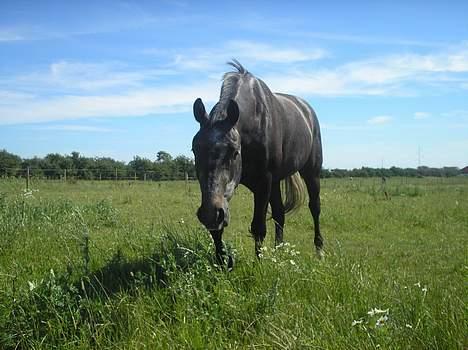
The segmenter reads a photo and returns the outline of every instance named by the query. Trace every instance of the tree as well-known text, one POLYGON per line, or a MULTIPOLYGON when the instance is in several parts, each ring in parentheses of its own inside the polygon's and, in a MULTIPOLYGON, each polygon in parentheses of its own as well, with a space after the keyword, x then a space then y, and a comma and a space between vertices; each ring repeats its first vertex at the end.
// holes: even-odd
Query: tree
POLYGON ((3 149, 4 150, 0 150, 0 167, 1 175, 5 174, 7 176, 15 176, 20 172, 19 168, 21 168, 21 163, 22 161, 20 157, 11 153, 10 153, 3 149))
POLYGON ((128 163, 129 170, 131 170, 135 173, 136 173, 139 179, 143 179, 144 177, 145 172, 153 170, 154 166, 152 161, 148 159, 139 157, 140 156, 134 156, 134 159, 128 163))
POLYGON ((168 162, 172 161, 172 156, 168 153, 164 151, 160 151, 157 153, 157 157, 156 161, 159 162, 168 162))
POLYGON ((185 156, 180 155, 182 156, 177 156, 174 160, 176 170, 176 174, 177 178, 184 178, 186 173, 191 178, 195 177, 195 168, 193 160, 185 156))

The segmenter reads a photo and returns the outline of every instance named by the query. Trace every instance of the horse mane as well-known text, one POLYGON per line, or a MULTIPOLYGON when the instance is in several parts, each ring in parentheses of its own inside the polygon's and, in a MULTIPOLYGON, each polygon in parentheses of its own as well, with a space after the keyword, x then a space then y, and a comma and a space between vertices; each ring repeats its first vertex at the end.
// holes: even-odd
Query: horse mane
POLYGON ((229 72, 225 74, 223 80, 228 74, 233 73, 238 73, 244 75, 248 74, 249 73, 242 65, 238 60, 234 59, 231 60, 233 61, 229 61, 225 64, 227 64, 237 69, 237 72, 229 72))
POLYGON ((242 66, 240 62, 235 59, 231 59, 233 60, 226 63, 236 69, 236 71, 227 72, 223 75, 219 101, 215 106, 211 120, 212 124, 217 121, 214 119, 219 119, 223 114, 226 109, 230 99, 234 98, 237 93, 238 86, 241 79, 252 75, 242 66))

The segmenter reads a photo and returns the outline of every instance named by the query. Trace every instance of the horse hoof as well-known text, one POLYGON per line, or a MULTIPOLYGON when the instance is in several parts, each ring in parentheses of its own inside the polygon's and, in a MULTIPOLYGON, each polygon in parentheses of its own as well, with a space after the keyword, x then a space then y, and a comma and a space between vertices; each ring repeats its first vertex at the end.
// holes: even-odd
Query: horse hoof
POLYGON ((319 260, 323 260, 325 257, 325 253, 323 249, 316 249, 316 254, 319 260))
POLYGON ((228 271, 232 271, 234 266, 234 258, 230 255, 228 255, 227 268, 228 271))

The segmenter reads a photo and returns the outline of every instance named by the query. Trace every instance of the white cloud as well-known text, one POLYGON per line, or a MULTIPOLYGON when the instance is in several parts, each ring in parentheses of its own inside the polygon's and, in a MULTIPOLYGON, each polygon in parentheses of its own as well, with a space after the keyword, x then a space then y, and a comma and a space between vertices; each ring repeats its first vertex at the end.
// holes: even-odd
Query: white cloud
POLYGON ((131 117, 165 113, 190 112, 193 101, 199 96, 208 102, 215 101, 218 96, 219 86, 206 84, 205 85, 171 86, 154 89, 142 89, 121 94, 97 96, 83 96, 69 95, 42 100, 36 99, 28 103, 24 103, 13 106, 0 106, 0 125, 43 122, 48 121, 69 120, 94 117, 131 117))
MULTIPOLYGON (((358 35, 338 33, 318 32, 308 32, 288 32, 288 35, 297 37, 312 38, 346 42, 373 45, 411 46, 420 47, 442 47, 447 46, 447 42, 415 40, 398 38, 398 37, 381 36, 363 35, 358 35)), ((278 33, 283 33, 280 29, 278 33)))
POLYGON ((272 74, 265 77, 265 81, 273 86, 274 90, 307 95, 410 95, 417 94, 419 89, 413 89, 416 84, 426 84, 443 83, 444 88, 451 87, 458 89, 461 84, 468 84, 468 78, 460 74, 468 72, 468 48, 464 45, 449 52, 429 55, 406 54, 385 56, 377 58, 354 61, 330 69, 308 70, 295 70, 272 74))
POLYGON ((340 68, 343 74, 347 74, 352 80, 359 81, 371 84, 386 84, 397 81, 409 81, 432 80, 436 81, 441 80, 448 80, 446 76, 442 76, 437 73, 461 73, 468 72, 468 49, 466 45, 451 52, 446 52, 426 55, 414 54, 393 55, 372 59, 359 61, 350 63, 340 68))
POLYGON ((387 124, 392 121, 393 118, 390 116, 383 115, 381 116, 376 116, 369 119, 368 120, 367 122, 372 125, 380 125, 387 124))
MULTIPOLYGON (((132 69, 122 62, 89 63, 58 61, 51 64, 45 71, 0 79, 0 97, 5 97, 0 103, 0 124, 8 124, 99 117, 139 116, 162 113, 189 112, 194 99, 200 96, 209 102, 215 102, 219 93, 221 72, 226 71, 225 58, 232 56, 234 46, 246 56, 250 55, 253 61, 271 59, 266 65, 272 73, 262 75, 263 79, 272 90, 297 94, 303 96, 317 95, 328 96, 359 95, 406 95, 418 91, 417 85, 437 82, 459 88, 468 70, 468 49, 465 45, 444 54, 420 55, 394 55, 351 62, 333 68, 309 70, 303 60, 321 59, 325 53, 319 50, 303 50, 292 48, 274 48, 269 45, 245 41, 231 41, 221 50, 199 50, 191 55, 178 55, 172 65, 162 65, 157 69, 132 69), (200 86, 186 70, 192 70, 197 74, 206 69, 207 83, 200 86), (171 82, 167 75, 177 75, 177 83, 171 82), (289 62, 285 66, 277 62, 289 62), (295 62, 302 63, 296 67, 295 62), (215 79, 210 78, 214 73, 215 79)), ((384 118, 370 119, 369 124, 384 124, 390 121, 389 116, 379 116, 384 118)), ((423 112, 417 112, 413 118, 424 118, 423 112)))
POLYGON ((38 129, 47 130, 65 131, 74 132, 96 132, 100 133, 105 132, 114 132, 119 130, 109 128, 105 128, 93 126, 85 125, 52 125, 50 126, 41 127, 38 129))
POLYGON ((427 112, 415 112, 414 115, 414 119, 419 120, 425 119, 429 118, 431 114, 427 112))
POLYGON ((4 79, 0 84, 9 86, 14 85, 20 88, 38 91, 56 91, 58 88, 63 94, 72 93, 95 92, 101 90, 108 92, 110 88, 118 88, 120 91, 125 88, 143 87, 147 82, 155 80, 163 76, 172 75, 177 73, 169 69, 141 69, 133 70, 121 63, 117 62, 93 63, 72 62, 61 60, 48 65, 47 70, 33 73, 20 75, 9 79, 4 79))
MULTIPOLYGON (((172 53, 173 58, 171 67, 184 70, 219 70, 226 61, 235 58, 242 62, 265 62, 279 64, 288 64, 322 59, 327 56, 327 52, 321 48, 310 49, 306 49, 280 45, 276 47, 265 43, 242 40, 233 40, 218 48, 197 48, 184 50, 184 53, 172 53)), ((147 49, 143 51, 148 54, 159 55, 165 54, 159 49, 147 49)), ((166 54, 171 54, 167 51, 166 54)))
POLYGON ((322 49, 313 49, 307 50, 288 47, 274 47, 267 44, 249 41, 232 41, 227 44, 227 49, 232 51, 232 56, 255 61, 256 60, 265 62, 282 63, 289 63, 307 61, 322 59, 327 55, 326 51, 322 49))

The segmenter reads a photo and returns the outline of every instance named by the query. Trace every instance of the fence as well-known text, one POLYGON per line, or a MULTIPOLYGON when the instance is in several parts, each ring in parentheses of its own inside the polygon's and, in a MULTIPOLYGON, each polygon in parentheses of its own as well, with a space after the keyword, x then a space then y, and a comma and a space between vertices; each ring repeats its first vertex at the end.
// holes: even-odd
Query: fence
POLYGON ((39 168, 0 168, 0 177, 3 178, 13 177, 18 178, 24 178, 28 187, 31 178, 49 180, 59 180, 63 181, 72 180, 111 180, 158 181, 185 180, 193 180, 194 178, 189 176, 188 172, 178 172, 171 174, 165 174, 157 171, 145 170, 132 170, 115 168, 111 170, 109 169, 95 169, 87 168, 79 169, 39 168))

